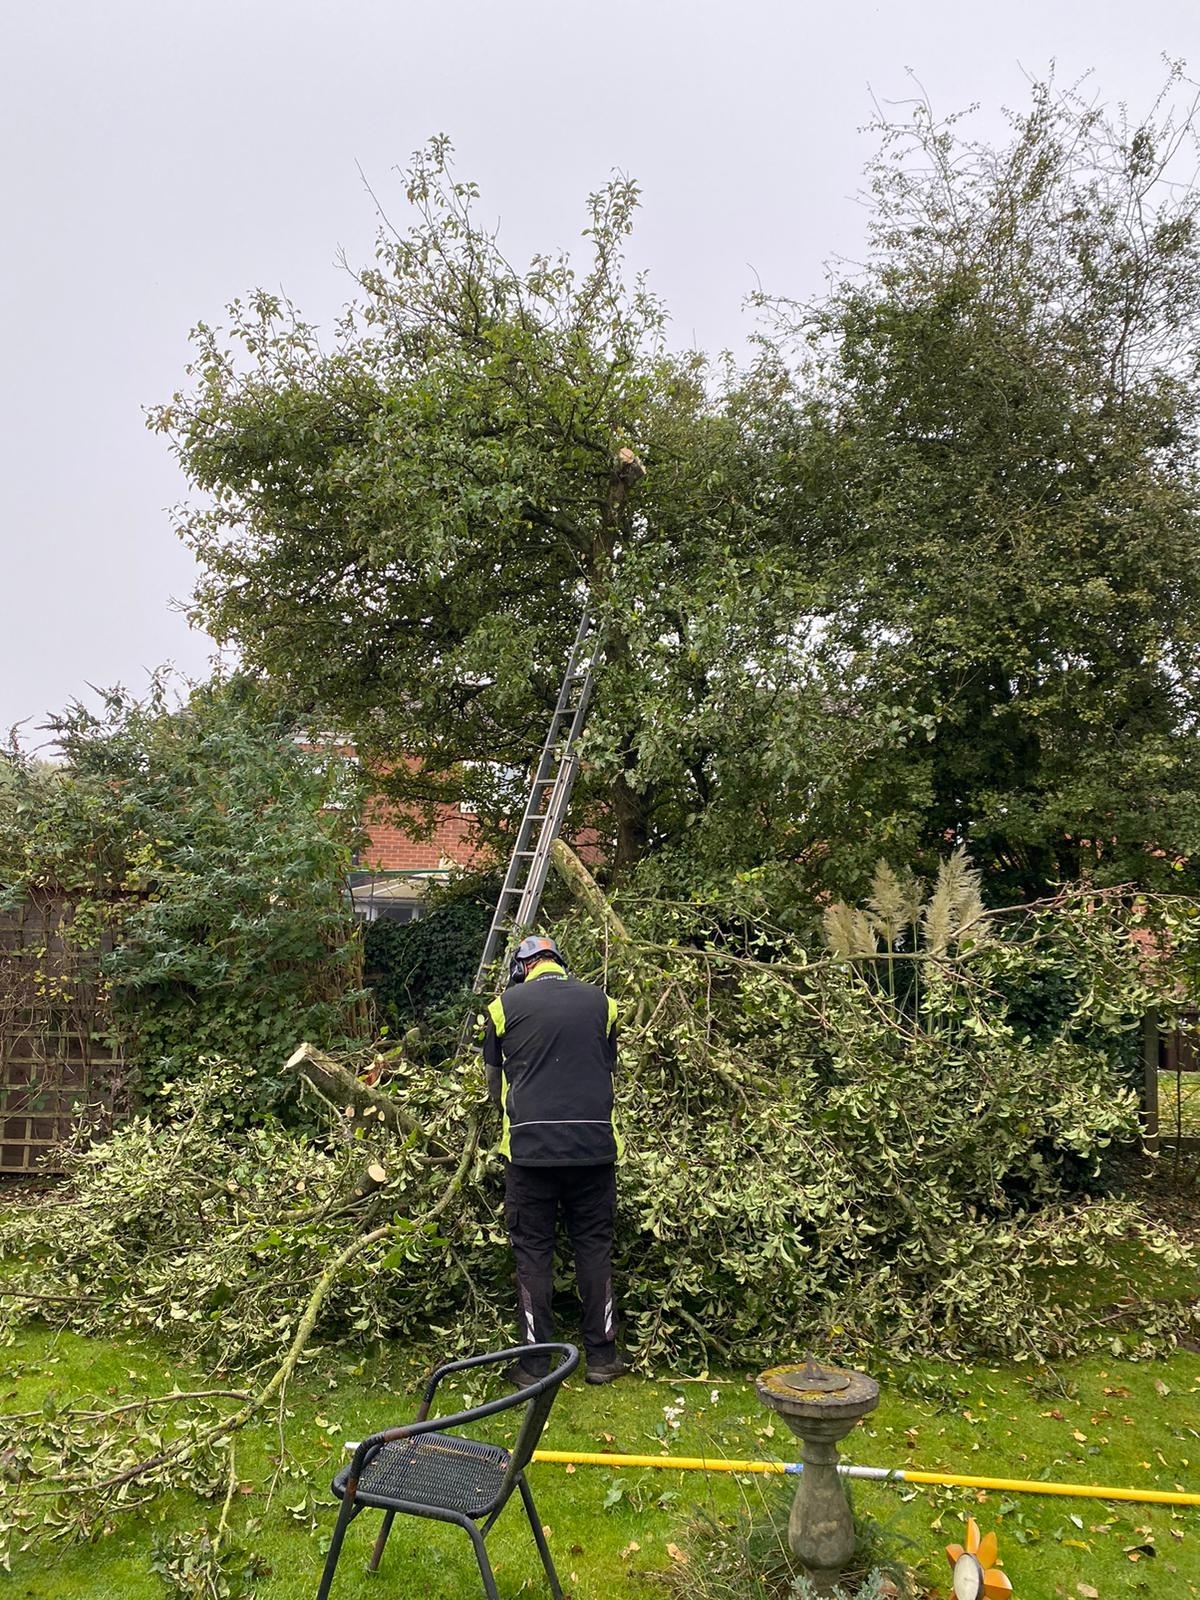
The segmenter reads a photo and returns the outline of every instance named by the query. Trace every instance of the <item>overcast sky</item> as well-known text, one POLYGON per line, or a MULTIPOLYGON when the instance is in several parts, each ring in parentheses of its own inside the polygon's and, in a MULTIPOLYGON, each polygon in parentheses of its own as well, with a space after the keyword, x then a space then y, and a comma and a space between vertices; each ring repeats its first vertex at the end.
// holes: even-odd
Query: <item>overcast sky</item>
POLYGON ((5 237, 0 276, 0 651, 0 731, 25 718, 28 742, 45 715, 96 684, 145 688, 147 670, 166 662, 203 677, 212 647, 174 608, 189 595, 195 573, 167 515, 188 487, 142 413, 185 383, 189 328, 256 285, 285 290, 310 320, 327 323, 351 292, 336 257, 368 258, 376 221, 358 167, 398 222, 404 210, 395 169, 435 131, 451 135, 462 175, 476 178, 511 258, 574 242, 587 195, 618 168, 640 180, 645 203, 632 255, 670 305, 676 343, 737 348, 749 326, 740 306, 755 285, 800 297, 819 289, 826 258, 858 249, 864 218, 857 196, 872 101, 911 98, 910 67, 940 113, 980 101, 982 125, 1001 133, 1001 106, 1025 104, 1028 79, 1056 60, 1060 82, 1093 68, 1092 93, 1142 112, 1164 78, 1163 53, 1200 67, 1200 9, 1194 0, 1012 0, 982 6, 966 0, 812 3, 801 0, 428 0, 6 0, 0 8, 0 161, 5 237))

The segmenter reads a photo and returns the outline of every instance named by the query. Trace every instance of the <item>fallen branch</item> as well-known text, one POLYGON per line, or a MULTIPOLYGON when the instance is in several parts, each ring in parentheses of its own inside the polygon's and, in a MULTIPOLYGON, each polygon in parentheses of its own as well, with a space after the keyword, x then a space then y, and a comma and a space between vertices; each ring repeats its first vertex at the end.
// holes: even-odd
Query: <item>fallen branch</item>
POLYGON ((689 1312, 683 1306, 675 1307, 676 1314, 696 1332, 705 1344, 713 1347, 725 1361, 732 1362, 736 1359, 730 1344, 704 1326, 689 1312))
MULTIPOLYGON (((309 1298, 287 1353, 266 1384, 246 1399, 237 1411, 192 1437, 181 1439, 153 1456, 95 1484, 58 1485, 55 1489, 31 1491, 37 1497, 60 1495, 82 1496, 89 1494, 106 1497, 125 1486, 166 1467, 178 1466, 205 1448, 217 1447, 243 1428, 277 1396, 282 1396, 311 1338, 326 1300, 346 1267, 369 1248, 397 1235, 394 1223, 389 1222, 351 1241, 324 1269, 309 1298)), ((412 1226, 418 1230, 438 1218, 461 1188, 475 1157, 479 1135, 479 1123, 473 1115, 468 1122, 458 1166, 439 1198, 412 1226)))
MULTIPOLYGON (((228 1398, 244 1401, 251 1398, 248 1391, 240 1389, 213 1388, 189 1391, 174 1390, 160 1395, 147 1396, 115 1406, 99 1410, 76 1407, 62 1407, 56 1415, 90 1422, 103 1421, 109 1418, 155 1407, 215 1398, 228 1398)), ((44 1417, 44 1408, 4 1415, 0 1419, 2 1425, 44 1417)))
POLYGON ((346 1119, 365 1125, 376 1119, 391 1131, 407 1136, 419 1136, 431 1153, 444 1156, 447 1152, 403 1108, 395 1098, 365 1083, 311 1043, 305 1042, 300 1045, 285 1064, 285 1069, 303 1079, 330 1105, 341 1109, 346 1119))
POLYGON ((607 930, 611 941, 626 947, 632 942, 627 928, 609 904, 594 878, 575 853, 561 838, 556 838, 551 849, 551 861, 563 882, 575 898, 595 916, 607 930))

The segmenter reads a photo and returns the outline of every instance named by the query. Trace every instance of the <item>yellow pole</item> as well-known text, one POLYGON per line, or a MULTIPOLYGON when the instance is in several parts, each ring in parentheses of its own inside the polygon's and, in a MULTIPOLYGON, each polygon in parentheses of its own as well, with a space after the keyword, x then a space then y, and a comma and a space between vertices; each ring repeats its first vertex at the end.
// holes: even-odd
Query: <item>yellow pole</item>
POLYGON ((1011 1492, 1109 1500, 1116 1500, 1195 1507, 1200 1505, 1200 1493, 1190 1493, 1126 1487, 1087 1485, 1032 1480, 1006 1479, 977 1476, 959 1476, 907 1470, 892 1475, 906 1482, 988 1489, 1011 1492))
MULTIPOLYGON (((984 1489, 1021 1493, 1196 1507, 1200 1505, 1200 1494, 1142 1489, 926 1472, 912 1469, 888 1469, 844 1465, 838 1469, 846 1476, 873 1480, 984 1489)), ((532 1456, 535 1462, 607 1466, 611 1468, 650 1468, 755 1474, 797 1474, 800 1465, 779 1462, 643 1455, 627 1455, 539 1450, 532 1456)))

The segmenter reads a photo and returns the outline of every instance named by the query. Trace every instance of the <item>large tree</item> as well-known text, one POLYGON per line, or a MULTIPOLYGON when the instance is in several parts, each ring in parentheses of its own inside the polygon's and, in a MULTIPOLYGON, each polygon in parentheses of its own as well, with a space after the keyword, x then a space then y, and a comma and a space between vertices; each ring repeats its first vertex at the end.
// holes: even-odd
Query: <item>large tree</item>
POLYGON ((621 252, 637 200, 634 185, 619 179, 591 199, 586 270, 561 255, 515 269, 474 215, 475 189, 453 177, 447 143, 436 140, 407 173, 412 227, 381 232, 375 266, 356 275, 358 292, 329 351, 284 302, 263 293, 233 307, 228 329, 199 328, 192 389, 156 414, 206 501, 185 513, 182 531, 205 567, 195 611, 205 625, 287 689, 307 716, 327 719, 390 774, 393 796, 410 805, 469 796, 487 817, 512 806, 494 777, 506 767, 525 768, 538 750, 582 606, 590 602, 606 633, 602 685, 589 738, 590 773, 600 782, 620 873, 711 801, 712 763, 726 723, 699 716, 725 661, 767 661, 778 647, 780 604, 737 604, 741 583, 755 583, 764 483, 761 404, 712 396, 702 359, 665 353, 662 309, 640 280, 627 281, 621 252))
POLYGON ((663 309, 622 261, 637 191, 620 179, 592 198, 585 268, 561 256, 512 267, 438 140, 407 174, 412 226, 385 232, 330 348, 274 295, 235 305, 227 330, 199 329, 192 388, 156 415, 205 501, 184 513, 183 531, 202 561, 197 617, 285 688, 302 712, 352 735, 408 805, 467 795, 493 820, 513 807, 496 772, 527 765, 538 748, 581 606, 590 601, 606 631, 580 810, 609 833, 611 866, 679 885, 738 882, 778 898, 777 871, 857 890, 880 855, 931 866, 948 844, 965 842, 1002 898, 1077 875, 1178 881, 1200 857, 1200 547, 1197 543, 1197 335, 1200 330, 1200 192, 1171 178, 1191 121, 1162 111, 1133 126, 1042 86, 1003 149, 975 143, 919 105, 903 125, 881 127, 869 261, 813 307, 789 307, 746 371, 667 350, 663 309), (621 467, 629 450, 646 466, 639 480, 621 467))
POLYGON ((872 259, 818 306, 787 319, 815 342, 807 367, 809 412, 796 494, 805 552, 826 580, 827 647, 839 657, 848 711, 890 715, 908 738, 889 764, 888 826, 926 857, 961 839, 1001 889, 1032 894, 1054 878, 1154 879, 1200 859, 1200 478, 1196 469, 1200 358, 1200 190, 1171 180, 1191 177, 1191 116, 1132 123, 1042 85, 1003 149, 971 142, 959 121, 939 124, 921 103, 903 125, 885 125, 873 177, 872 259))

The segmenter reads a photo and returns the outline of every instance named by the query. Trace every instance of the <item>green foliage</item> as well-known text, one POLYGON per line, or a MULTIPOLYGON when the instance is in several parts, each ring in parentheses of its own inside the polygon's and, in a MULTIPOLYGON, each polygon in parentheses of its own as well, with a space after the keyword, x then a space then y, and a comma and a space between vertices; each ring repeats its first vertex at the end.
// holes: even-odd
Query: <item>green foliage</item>
POLYGON ((1200 705, 1200 554, 1196 543, 1200 304, 1200 196, 1181 150, 1195 137, 1190 114, 1171 116, 1178 67, 1148 119, 1139 125, 1071 92, 1040 84, 1000 149, 970 140, 958 118, 939 123, 921 101, 903 123, 879 123, 880 152, 871 165, 873 251, 867 269, 785 323, 809 342, 807 431, 794 467, 800 540, 826 591, 824 648, 844 664, 843 715, 889 719, 892 745, 881 764, 868 750, 853 758, 832 796, 847 807, 828 832, 841 880, 864 882, 873 853, 930 863, 948 840, 965 840, 1000 898, 1017 899, 1084 874, 1101 883, 1193 884, 1200 853, 1200 756, 1192 733, 1200 705))
MULTIPOLYGON (((29 765, 10 758, 8 800, 0 806, 0 893, 11 904, 33 891, 56 893, 70 905, 73 939, 84 947, 104 941, 103 965, 116 1028, 147 1092, 209 1054, 234 1055, 248 1066, 283 1060, 300 1037, 345 1038, 357 991, 359 955, 343 892, 356 811, 353 779, 340 759, 310 755, 296 742, 294 726, 248 678, 193 689, 185 703, 172 709, 161 681, 143 705, 117 690, 107 696, 100 717, 77 704, 51 724, 64 763, 48 779, 29 765)), ((254 1078, 255 1093, 241 1101, 246 1116, 275 1103, 275 1079, 262 1072, 254 1078)))
MULTIPOLYGON (((1151 1005, 1176 1005, 1200 925, 1192 902, 1145 902, 1085 893, 974 926, 973 938, 947 937, 944 949, 920 950, 898 935, 892 951, 823 958, 777 932, 749 928, 736 940, 702 908, 631 902, 621 912, 644 941, 612 960, 605 981, 635 1015, 622 1049, 629 1080, 620 1105, 630 1150, 623 1177, 622 1240, 638 1346, 676 1349, 711 1337, 710 1350, 768 1355, 807 1344, 867 1344, 883 1338, 891 1349, 982 1348, 1024 1357, 1142 1335, 1117 1331, 1096 1308, 1057 1300, 1047 1287, 1057 1266, 1082 1261, 1101 1279, 1124 1237, 1157 1237, 1128 1203, 1078 1205, 1080 1194, 1103 1185, 1106 1156, 1139 1136, 1121 1045, 1151 1005), (1077 998, 1057 1028, 1033 1039, 1005 1013, 1003 995, 1021 993, 1026 976, 1050 973, 1069 985, 1077 998), (1151 962, 1144 948, 1172 953, 1151 962)), ((1130 1322, 1170 1337, 1177 1312, 1158 1315, 1150 1305, 1135 1308, 1130 1322)), ((1164 1261, 1186 1262, 1187 1248, 1164 1236, 1164 1261)), ((561 934, 578 965, 584 928, 561 934)), ((970 874, 959 867, 959 891, 970 897, 970 874)))
MULTIPOLYGON (((144 1331, 171 1336, 188 1354, 244 1369, 287 1348, 313 1289, 347 1237, 410 1203, 418 1213, 432 1185, 441 1188, 446 1176, 408 1143, 337 1120, 319 1137, 296 1133, 271 1118, 247 1129, 241 1106, 258 1098, 252 1069, 208 1063, 189 1084, 172 1086, 162 1107, 126 1122, 102 1145, 82 1138, 63 1156, 71 1190, 64 1201, 0 1223, 0 1256, 23 1263, 5 1285, 10 1292, 28 1289, 36 1298, 7 1302, 2 1315, 19 1320, 38 1307, 37 1286, 53 1281, 65 1286, 64 1321, 80 1332, 144 1331), (371 1161, 383 1161, 390 1179, 383 1195, 363 1194, 362 1174, 371 1161)), ((324 1304, 317 1337, 416 1334, 451 1316, 462 1300, 464 1277, 437 1228, 396 1217, 392 1237, 340 1276, 324 1304)), ((407 1097, 410 1110, 424 1109, 417 1094, 407 1097)))
POLYGON ((624 269, 623 250, 637 203, 636 185, 618 178, 589 199, 585 264, 543 255, 516 269, 478 217, 478 191, 454 175, 449 143, 439 138, 416 155, 406 176, 410 226, 380 234, 374 265, 358 274, 359 300, 345 312, 332 350, 276 296, 261 292, 229 308, 229 327, 198 329, 191 388, 155 415, 206 503, 186 513, 180 530, 204 567, 195 615, 303 704, 353 735, 362 754, 389 768, 391 793, 417 815, 438 799, 472 798, 485 825, 502 821, 513 805, 480 762, 525 766, 535 757, 585 597, 608 626, 602 704, 591 731, 591 779, 607 792, 619 866, 630 864, 668 820, 697 809, 705 741, 721 722, 669 736, 661 708, 704 697, 711 656, 713 615, 736 627, 746 655, 759 640, 768 657, 778 653, 756 607, 734 605, 738 579, 773 592, 755 572, 759 492, 746 464, 756 453, 753 418, 708 397, 703 359, 664 353, 662 305, 624 269), (647 464, 643 481, 622 477, 620 452, 632 448, 647 464))
MULTIPOLYGON (((832 957, 776 930, 717 922, 706 907, 633 900, 621 908, 637 939, 617 952, 606 932, 579 919, 558 930, 576 970, 603 980, 623 1012, 618 1112, 628 1148, 619 1186, 618 1265, 630 1345, 643 1360, 729 1357, 765 1363, 811 1343, 850 1352, 884 1344, 894 1353, 984 1350, 1034 1360, 1097 1346, 1119 1351, 1177 1338, 1193 1314, 1152 1298, 1097 1305, 1092 1286, 1112 1280, 1130 1247, 1158 1254, 1164 1272, 1195 1270, 1193 1251, 1126 1201, 1087 1201, 1114 1149, 1137 1140, 1136 1103, 1113 1040, 1136 1030, 1147 1008, 1178 1005, 1200 935, 1196 904, 1085 892, 948 933, 943 947, 832 957), (1003 1006, 1029 974, 1058 973, 1077 996, 1070 1016, 1037 1039, 1019 1030, 1003 1006), (1062 1292, 1065 1268, 1078 1269, 1075 1290, 1062 1292)), ((508 1324, 510 1287, 497 1164, 474 1151, 472 1122, 483 1094, 479 1067, 455 1071, 431 1042, 419 1059, 393 1051, 388 1085, 420 1131, 401 1141, 339 1111, 322 1136, 301 1139, 270 1123, 240 1134, 227 1106, 255 1092, 242 1067, 211 1068, 203 1090, 175 1090, 163 1126, 144 1118, 72 1158, 69 1213, 37 1214, 0 1233, 0 1251, 28 1259, 16 1287, 66 1294, 62 1317, 81 1330, 154 1328, 228 1360, 275 1355, 293 1339, 303 1308, 345 1239, 362 1245, 321 1302, 315 1338, 440 1329, 450 1345, 480 1343, 508 1324), (356 1194, 356 1176, 372 1157, 390 1174, 382 1190, 356 1194), (464 1152, 454 1181, 447 1162, 464 1152)), ((971 899, 971 870, 959 860, 933 891, 971 899)))
POLYGON ((379 1018, 395 1036, 455 1002, 465 1003, 483 947, 500 886, 493 877, 463 879, 430 899, 429 912, 418 921, 401 924, 380 918, 366 927, 363 943, 364 980, 372 992, 379 1018))
POLYGON ((169 1594, 183 1600, 248 1600, 253 1600, 255 1580, 270 1575, 271 1567, 256 1553, 235 1543, 222 1544, 208 1529, 177 1530, 166 1537, 155 1538, 150 1567, 162 1580, 169 1594))
POLYGON ((544 256, 516 269, 478 218, 477 191, 455 176, 444 139, 418 154, 406 178, 410 225, 384 235, 331 344, 266 292, 232 306, 228 328, 199 328, 189 390, 155 415, 202 497, 180 529, 204 568, 195 614, 311 712, 352 733, 365 755, 390 762, 393 793, 417 814, 439 799, 475 798, 485 827, 499 828, 513 804, 489 763, 525 768, 536 753, 580 606, 587 597, 608 629, 576 811, 610 842, 612 874, 683 896, 762 871, 784 890, 865 886, 878 855, 930 871, 948 843, 970 847, 992 901, 1026 899, 1074 878, 1191 888, 1199 856, 1200 555, 1196 541, 1200 192, 1174 165, 1193 129, 1189 111, 1171 120, 1178 70, 1143 124, 1040 84, 1004 146, 983 146, 918 103, 907 121, 877 128, 870 261, 813 307, 774 303, 781 316, 745 371, 666 348, 663 309, 622 262, 638 191, 621 179, 591 198, 585 262, 544 256), (639 483, 621 481, 618 452, 632 447, 647 467, 639 483))

